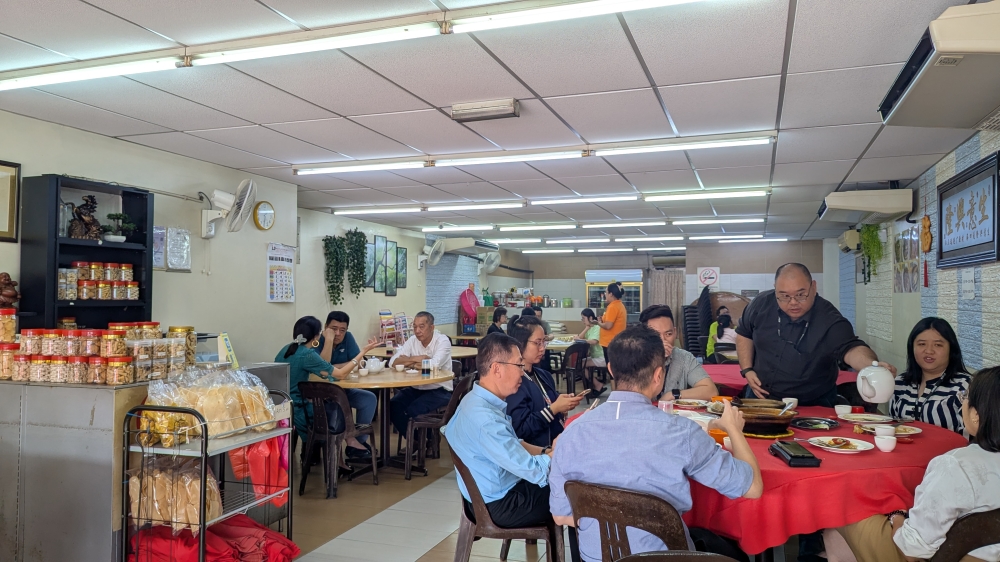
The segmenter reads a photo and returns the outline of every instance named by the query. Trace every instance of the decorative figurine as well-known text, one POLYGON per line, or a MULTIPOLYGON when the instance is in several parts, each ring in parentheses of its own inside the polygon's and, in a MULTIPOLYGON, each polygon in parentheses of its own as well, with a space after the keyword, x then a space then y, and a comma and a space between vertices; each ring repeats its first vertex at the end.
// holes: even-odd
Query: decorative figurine
POLYGON ((5 308, 12 306, 22 297, 16 288, 18 284, 17 282, 12 280, 8 272, 2 272, 0 275, 0 307, 5 308))
POLYGON ((70 221, 69 228, 69 234, 71 238, 78 239, 100 240, 102 233, 101 225, 94 215, 97 209, 97 201, 95 196, 91 195, 83 195, 84 204, 76 206, 71 203, 73 213, 76 218, 70 221))

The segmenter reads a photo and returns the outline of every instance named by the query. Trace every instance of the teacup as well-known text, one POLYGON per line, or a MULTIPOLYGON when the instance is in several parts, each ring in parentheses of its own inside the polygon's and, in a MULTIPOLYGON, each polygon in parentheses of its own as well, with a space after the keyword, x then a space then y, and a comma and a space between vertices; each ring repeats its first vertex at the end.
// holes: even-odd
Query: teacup
POLYGON ((360 376, 367 376, 369 373, 369 369, 365 368, 361 369, 358 372, 360 376))
POLYGON ((394 365, 394 366, 397 372, 403 372, 405 369, 405 365, 399 364, 394 365))
POLYGON ((893 426, 883 425, 876 425, 874 428, 875 435, 878 436, 884 436, 882 437, 890 436, 894 437, 897 429, 893 426))
POLYGON ((875 436, 875 444, 881 451, 885 452, 889 452, 893 451, 897 444, 897 440, 895 436, 875 436))
POLYGON ((836 405, 834 408, 837 415, 846 415, 851 413, 852 406, 848 405, 836 405))
POLYGON ((795 410, 797 407, 799 402, 797 398, 785 398, 782 400, 784 404, 792 404, 791 409, 791 410, 795 410))
POLYGON ((723 447, 727 450, 731 451, 732 449, 732 444, 731 439, 729 436, 725 436, 723 440, 723 447))

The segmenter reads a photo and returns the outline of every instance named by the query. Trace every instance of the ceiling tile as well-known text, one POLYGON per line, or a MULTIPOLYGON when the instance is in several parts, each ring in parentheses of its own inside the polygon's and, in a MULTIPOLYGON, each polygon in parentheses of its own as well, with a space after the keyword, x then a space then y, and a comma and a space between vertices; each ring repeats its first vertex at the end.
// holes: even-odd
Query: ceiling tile
POLYGON ((655 205, 666 215, 672 218, 679 218, 700 217, 713 216, 712 208, 707 200, 699 200, 695 201, 660 202, 655 205))
POLYGON ((770 199, 771 203, 787 203, 820 200, 837 188, 836 184, 828 185, 806 186, 788 187, 772 187, 770 199))
POLYGON ((11 38, 0 34, 0 71, 32 67, 67 62, 72 59, 44 49, 11 38))
POLYGON ((548 211, 549 207, 532 205, 525 208, 523 212, 518 212, 516 216, 512 215, 512 222, 523 221, 535 223, 564 223, 569 221, 568 217, 562 213, 552 211, 548 211))
POLYGON ((774 146, 768 145, 722 148, 701 149, 688 151, 691 162, 696 169, 723 168, 770 165, 774 146))
POLYGON ((475 35, 518 76, 543 97, 648 87, 649 83, 616 16, 614 14, 480 32, 475 35), (580 72, 581 55, 586 57, 587 72, 580 72))
POLYGON ((467 126, 506 150, 513 150, 569 146, 581 144, 581 139, 562 123, 540 100, 520 100, 519 117, 472 122, 467 123, 467 126))
POLYGON ((698 174, 705 188, 711 189, 715 188, 760 187, 769 185, 771 168, 769 164, 761 166, 707 169, 698 170, 698 174))
POLYGON ((176 130, 183 130, 232 127, 250 124, 246 121, 124 77, 109 77, 100 79, 89 80, 46 86, 40 89, 54 94, 176 130))
POLYGON ((325 27, 362 21, 376 20, 439 10, 430 0, 399 0, 376 2, 359 2, 355 0, 264 0, 263 3, 279 11, 298 23, 309 28, 325 27))
POLYGON ((767 234, 785 234, 801 236, 811 224, 811 218, 808 222, 802 223, 779 223, 769 219, 765 229, 767 234))
POLYGON ((620 219, 629 221, 646 219, 657 220, 662 219, 666 216, 659 209, 654 206, 650 205, 642 209, 608 209, 604 204, 600 205, 605 208, 620 219))
POLYGON ((622 173, 658 171, 685 169, 690 169, 690 164, 682 151, 678 151, 643 154, 635 154, 603 157, 604 159, 622 173))
POLYGON ((558 181, 581 196, 593 196, 619 194, 635 194, 636 190, 624 179, 619 175, 609 175, 568 178, 562 178, 558 181))
POLYGON ((363 186, 346 181, 337 175, 331 174, 299 175, 294 175, 291 167, 285 166, 283 167, 246 168, 244 171, 295 184, 303 188, 313 190, 326 190, 359 189, 363 186))
POLYGON ((435 187, 452 194, 476 202, 517 200, 521 198, 501 188, 486 182, 471 182, 469 183, 463 183, 436 185, 435 187))
MULTIPOLYGON (((776 215, 773 213, 768 214, 768 225, 793 224, 810 223, 818 217, 817 213, 822 201, 813 201, 811 211, 808 206, 804 205, 799 209, 804 211, 797 214, 790 214, 776 215)), ((803 201, 798 203, 807 203, 803 201)))
POLYGON ((343 155, 294 138, 261 126, 250 126, 190 132, 190 134, 249 152, 291 164, 301 164, 347 160, 343 155))
POLYGON ((777 216, 786 215, 810 215, 815 216, 822 201, 805 201, 807 202, 785 203, 771 203, 768 209, 768 214, 777 216))
POLYGON ((707 135, 773 129, 775 124, 780 83, 779 75, 755 78, 665 87, 659 89, 680 136, 707 135))
POLYGON ((410 199, 417 202, 426 204, 447 203, 468 203, 465 199, 440 190, 430 186, 406 186, 408 187, 383 188, 382 191, 393 195, 410 199))
MULTIPOLYGON (((570 205, 565 209, 560 209, 560 213, 575 221, 586 221, 590 222, 597 221, 620 222, 616 220, 615 216, 602 208, 595 204, 578 204, 574 205, 570 205)), ((592 232, 583 231, 582 235, 590 236, 592 232)))
POLYGON ((452 153, 496 150, 495 146, 436 110, 430 110, 362 116, 353 118, 357 122, 388 137, 429 154, 447 154, 452 153))
POLYGON ((930 155, 877 158, 866 158, 861 160, 846 180, 854 182, 897 180, 911 179, 919 176, 942 158, 945 154, 934 154, 930 155))
POLYGON ((821 230, 809 229, 803 237, 803 239, 811 240, 820 239, 835 239, 844 233, 844 228, 833 230, 821 230))
POLYGON ((77 0, 49 0, 38 2, 27 2, 12 0, 1 0, 0 5, 0 33, 78 59, 100 58, 113 55, 171 48, 178 45, 158 35, 77 0))
POLYGON ((535 199, 538 198, 566 198, 573 197, 576 195, 564 186, 554 180, 547 178, 541 179, 513 181, 497 181, 493 183, 510 192, 525 198, 535 199))
POLYGON ((760 216, 764 216, 767 210, 767 203, 766 198, 749 198, 740 200, 717 200, 711 201, 712 207, 719 216, 744 216, 749 215, 760 216))
POLYGON ((881 0, 875 3, 864 0, 841 0, 836 2, 802 2, 796 7, 794 32, 790 51, 788 72, 801 72, 873 65, 905 61, 930 23, 948 7, 967 3, 967 0, 927 0, 915 3, 907 0, 881 0))
POLYGON ((251 77, 225 65, 211 65, 180 69, 173 71, 145 73, 131 76, 135 80, 255 123, 273 123, 332 117, 329 112, 251 77))
POLYGON ((724 2, 701 2, 628 12, 623 14, 652 75, 657 85, 679 84, 778 74, 781 70, 787 21, 788 0, 731 0, 724 2))
POLYGON ((282 164, 280 162, 232 148, 180 132, 121 137, 125 140, 196 159, 210 162, 234 168, 248 168, 272 166, 282 164))
POLYGON ((381 134, 361 126, 347 119, 336 118, 318 120, 271 124, 267 127, 288 135, 357 159, 373 159, 414 156, 420 153, 381 134))
POLYGON ((534 96, 469 37, 465 34, 450 34, 446 35, 345 49, 347 53, 382 75, 421 98, 439 107, 449 106, 454 103, 480 101, 507 98, 526 98, 534 96))
POLYGON ((322 51, 286 57, 276 57, 232 63, 233 67, 308 101, 342 115, 356 115, 414 110, 428 108, 427 104, 339 51, 322 51))
POLYGON ((186 45, 193 45, 295 31, 299 31, 299 27, 260 4, 251 0, 161 0, 154 2, 136 2, 129 0, 88 0, 88 2, 115 15, 186 45))
POLYGON ((519 180, 540 179, 545 178, 544 174, 524 163, 503 163, 499 164, 482 164, 458 168, 468 174, 485 181, 508 181, 519 180))
POLYGON ((801 129, 788 129, 779 131, 775 163, 807 162, 856 159, 868 145, 881 126, 877 123, 869 124, 850 125, 801 129))
POLYGON ((775 164, 771 186, 823 185, 828 184, 840 184, 854 164, 854 160, 839 160, 833 161, 802 163, 775 164))
POLYGON ((973 135, 977 131, 962 129, 909 127, 886 126, 865 155, 866 158, 936 154, 949 153, 973 135))
POLYGON ((692 170, 687 170, 681 170, 626 174, 627 179, 640 191, 644 193, 653 192, 697 189, 701 188, 692 170))
POLYGON ((901 68, 901 64, 888 65, 799 74, 789 74, 786 81, 780 128, 786 129, 875 122, 882 121, 876 109, 901 68))
POLYGON ((592 157, 554 160, 530 162, 530 165, 550 177, 558 179, 569 177, 598 176, 614 174, 615 170, 608 165, 602 158, 592 157))
POLYGON ((163 127, 134 119, 33 89, 19 89, 0 92, 0 109, 10 112, 110 136, 132 135, 166 131, 163 127))
POLYGON ((653 92, 649 88, 645 89, 552 98, 545 100, 578 133, 589 143, 630 141, 655 138, 673 137, 673 132, 653 92))
POLYGON ((359 206, 356 201, 344 198, 334 194, 317 191, 298 192, 298 197, 297 206, 304 208, 321 208, 338 207, 342 208, 346 207, 359 206))
POLYGON ((358 184, 365 187, 376 188, 401 187, 419 185, 419 182, 400 176, 388 171, 368 171, 366 172, 352 172, 340 174, 341 178, 347 181, 358 184))
POLYGON ((455 167, 428 167, 413 169, 392 171, 392 173, 405 177, 420 183, 431 185, 435 184, 458 183, 477 181, 477 178, 455 167))
POLYGON ((409 198, 373 189, 359 189, 355 190, 344 190, 327 192, 339 197, 359 203, 378 205, 413 205, 414 202, 409 198))

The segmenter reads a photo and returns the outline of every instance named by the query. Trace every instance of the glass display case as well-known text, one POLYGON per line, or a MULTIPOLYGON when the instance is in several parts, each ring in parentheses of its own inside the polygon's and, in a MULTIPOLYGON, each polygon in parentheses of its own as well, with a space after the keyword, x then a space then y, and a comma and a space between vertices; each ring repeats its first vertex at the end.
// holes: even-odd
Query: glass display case
POLYGON ((605 295, 608 284, 615 282, 620 282, 623 290, 622 302, 628 313, 627 321, 631 324, 637 322, 639 314, 643 308, 643 287, 642 270, 589 270, 585 271, 586 278, 587 306, 595 310, 598 315, 602 314, 606 304, 606 299, 605 295))

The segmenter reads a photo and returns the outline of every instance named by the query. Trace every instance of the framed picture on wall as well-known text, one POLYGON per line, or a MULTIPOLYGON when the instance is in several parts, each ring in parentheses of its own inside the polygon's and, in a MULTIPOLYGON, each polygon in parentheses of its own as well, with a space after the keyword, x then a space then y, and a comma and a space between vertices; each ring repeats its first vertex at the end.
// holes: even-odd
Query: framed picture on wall
POLYGON ((373 288, 375 283, 375 247, 374 243, 366 243, 365 270, 365 277, 364 288, 373 288))
POLYGON ((374 267, 374 286, 375 292, 379 292, 384 293, 386 286, 386 249, 387 241, 384 236, 375 236, 374 267))
POLYGON ((9 242, 18 242, 18 218, 19 196, 21 181, 21 165, 15 163, 0 161, 0 241, 9 242))
POLYGON ((386 248, 386 277, 385 296, 397 296, 397 242, 392 241, 388 241, 386 248))
POLYGON ((407 248, 397 247, 397 268, 396 272, 397 282, 397 288, 407 288, 407 256, 408 252, 407 248))
POLYGON ((998 253, 997 233, 998 227, 997 211, 998 153, 994 153, 952 177, 938 188, 938 197, 937 268, 948 268, 980 263, 997 261, 998 253))

